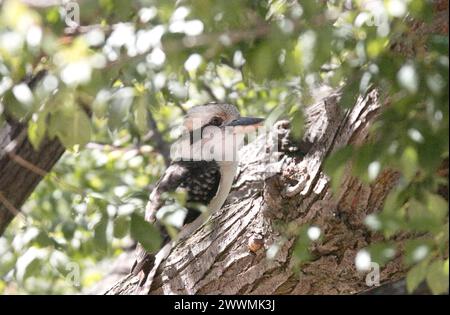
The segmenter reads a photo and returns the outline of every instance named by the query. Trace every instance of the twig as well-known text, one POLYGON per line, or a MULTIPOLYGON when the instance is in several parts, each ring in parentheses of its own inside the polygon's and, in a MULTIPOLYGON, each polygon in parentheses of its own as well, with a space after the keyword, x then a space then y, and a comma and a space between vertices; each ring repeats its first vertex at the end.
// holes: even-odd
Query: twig
POLYGON ((15 216, 18 216, 24 219, 25 217, 25 215, 10 202, 3 194, 4 193, 0 191, 0 201, 5 207, 8 210, 15 216))
POLYGON ((135 151, 133 150, 139 151, 139 148, 134 146, 123 146, 105 143, 89 142, 86 146, 87 149, 101 150, 106 151, 122 151, 126 152, 131 151, 135 151))
POLYGON ((21 166, 31 171, 36 174, 41 176, 44 177, 48 174, 48 172, 30 162, 26 160, 20 156, 12 152, 8 152, 8 156, 11 157, 9 158, 21 166))

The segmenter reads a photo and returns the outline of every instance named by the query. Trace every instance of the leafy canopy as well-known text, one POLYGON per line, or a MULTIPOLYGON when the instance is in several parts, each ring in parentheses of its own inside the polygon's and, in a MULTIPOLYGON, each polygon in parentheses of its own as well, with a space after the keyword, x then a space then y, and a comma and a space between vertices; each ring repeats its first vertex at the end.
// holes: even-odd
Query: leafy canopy
MULTIPOLYGON (((448 202, 436 193, 439 187, 448 184, 447 179, 437 175, 441 162, 448 157, 448 34, 415 34, 412 20, 430 22, 433 15, 431 2, 424 0, 349 1, 244 0, 127 1, 117 0, 85 1, 79 3, 79 28, 70 28, 72 9, 56 6, 27 6, 20 1, 4 0, 0 5, 0 129, 8 116, 28 124, 28 137, 37 149, 45 136, 58 138, 69 151, 40 185, 24 207, 25 218, 16 220, 0 240, 0 292, 54 293, 77 292, 87 289, 102 277, 102 267, 137 240, 153 240, 144 245, 150 248, 158 245, 158 234, 141 219, 150 184, 155 182, 164 169, 164 159, 159 153, 155 127, 165 142, 172 141, 171 128, 179 122, 185 110, 191 106, 217 100, 236 104, 244 114, 259 115, 278 110, 291 117, 295 134, 301 136, 302 108, 311 104, 316 88, 324 84, 343 89, 342 107, 352 107, 357 96, 377 86, 388 106, 373 128, 374 141, 369 145, 342 148, 328 159, 325 169, 337 190, 345 162, 352 160, 355 175, 366 182, 372 182, 385 167, 401 171, 400 185, 388 198, 382 211, 367 218, 368 228, 385 236, 386 242, 368 247, 372 260, 383 264, 393 257, 392 250, 397 251, 394 236, 403 231, 425 235, 410 242, 405 249, 405 263, 412 266, 407 281, 410 292, 425 279, 434 293, 441 293, 448 289, 448 208, 448 202), (32 91, 24 81, 45 68, 48 74, 32 91), (68 268, 70 261, 80 268, 79 281, 67 281, 76 268, 68 268)), ((300 260, 308 259, 306 230, 301 227, 296 252, 300 260)))

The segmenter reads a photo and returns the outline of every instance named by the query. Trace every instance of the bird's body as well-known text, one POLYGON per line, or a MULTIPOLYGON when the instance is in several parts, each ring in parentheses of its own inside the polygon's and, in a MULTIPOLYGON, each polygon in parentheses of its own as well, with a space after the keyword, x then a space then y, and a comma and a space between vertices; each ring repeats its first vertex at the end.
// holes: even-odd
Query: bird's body
MULTIPOLYGON (((216 155, 211 159, 204 159, 196 160, 192 159, 192 150, 185 156, 178 156, 178 160, 172 162, 156 185, 150 196, 146 209, 145 218, 149 223, 157 221, 157 212, 168 203, 174 203, 173 199, 167 197, 171 193, 181 189, 186 193, 186 203, 184 207, 188 210, 184 221, 184 225, 190 224, 189 229, 185 228, 178 234, 177 239, 186 236, 201 225, 198 204, 207 206, 210 215, 220 209, 226 200, 232 185, 237 169, 238 161, 234 159, 230 160, 222 159, 216 155)), ((181 141, 182 145, 192 149, 195 143, 199 140, 203 143, 206 138, 201 135, 199 139, 194 140, 192 134, 197 124, 202 131, 211 126, 218 127, 220 132, 227 124, 231 123, 237 127, 237 122, 240 117, 238 112, 234 106, 226 104, 210 104, 194 107, 188 114, 184 122, 188 132, 188 137, 181 141), (194 118, 201 120, 194 122, 194 118)), ((138 245, 136 261, 132 268, 132 273, 136 275, 142 272, 142 282, 146 279, 148 274, 155 265, 155 254, 146 252, 142 246, 138 245)), ((171 239, 164 225, 156 222, 159 226, 163 240, 163 248, 169 253, 171 249, 171 239)), ((246 120, 247 125, 259 123, 262 119, 246 120)), ((219 140, 218 146, 223 147, 223 141, 219 140)))

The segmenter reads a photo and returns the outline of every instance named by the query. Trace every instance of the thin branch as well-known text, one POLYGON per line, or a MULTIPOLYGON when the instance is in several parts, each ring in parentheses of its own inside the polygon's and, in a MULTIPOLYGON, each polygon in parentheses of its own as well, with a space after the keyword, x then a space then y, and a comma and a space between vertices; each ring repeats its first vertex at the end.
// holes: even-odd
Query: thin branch
MULTIPOLYGON (((53 6, 59 6, 63 4, 63 1, 61 0, 21 0, 21 2, 31 7, 40 8, 45 8, 53 6)), ((0 3, 2 2, 1 0, 0 3)))
POLYGON ((174 102, 174 105, 180 109, 183 115, 187 115, 187 110, 178 102, 174 102))
POLYGON ((40 176, 45 177, 48 173, 48 172, 30 162, 26 160, 20 156, 12 152, 8 152, 8 155, 12 161, 13 160, 16 163, 25 168, 40 176))
POLYGON ((10 202, 3 194, 4 193, 0 191, 0 201, 5 207, 7 209, 15 216, 19 216, 23 218, 25 218, 25 215, 10 202))
POLYGON ((158 128, 155 120, 151 112, 148 111, 147 119, 150 130, 143 138, 143 141, 147 142, 148 141, 154 141, 155 145, 154 146, 157 151, 163 156, 166 166, 170 165, 170 148, 168 143, 164 139, 162 134, 158 128))
POLYGON ((122 151, 126 152, 133 151, 139 151, 139 147, 131 146, 125 146, 110 144, 106 143, 90 142, 86 144, 86 148, 88 149, 97 150, 101 150, 110 152, 113 151, 122 151))

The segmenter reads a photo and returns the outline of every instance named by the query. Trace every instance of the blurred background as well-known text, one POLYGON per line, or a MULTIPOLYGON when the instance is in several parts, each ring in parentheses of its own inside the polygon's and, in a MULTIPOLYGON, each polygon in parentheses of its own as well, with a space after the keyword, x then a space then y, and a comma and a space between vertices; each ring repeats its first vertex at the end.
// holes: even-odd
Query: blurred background
MULTIPOLYGON (((440 187, 448 187, 447 175, 436 176, 444 162, 448 170, 448 20, 435 20, 436 12, 448 11, 448 2, 420 0, 330 0, 302 1, 290 0, 164 1, 148 0, 133 1, 113 0, 86 1, 30 0, 0 0, 0 129, 11 119, 27 125, 27 134, 34 147, 38 149, 45 136, 56 137, 66 147, 66 152, 21 208, 23 215, 16 217, 0 238, 0 294, 36 294, 88 293, 106 275, 122 253, 132 250, 136 240, 152 236, 157 244, 158 235, 142 223, 143 210, 151 188, 169 162, 169 145, 175 139, 172 130, 190 107, 211 101, 228 102, 237 105, 244 116, 266 116, 271 113, 291 119, 295 137, 302 136, 302 108, 310 105, 324 87, 343 90, 342 107, 352 106, 357 96, 376 86, 389 106, 373 128, 378 140, 372 144, 353 149, 352 154, 332 154, 327 172, 337 184, 344 163, 351 158, 356 164, 355 175, 366 182, 371 182, 382 168, 396 168, 402 173, 401 185, 390 196, 383 211, 366 220, 368 225, 388 239, 403 231, 431 236, 411 241, 405 253, 405 263, 411 268, 408 287, 411 291, 425 279, 434 294, 448 291, 448 193, 438 193, 440 187), (423 23, 430 23, 430 37, 416 30, 423 23)), ((373 247, 381 264, 389 258, 385 250, 396 246, 394 240, 373 247)))

